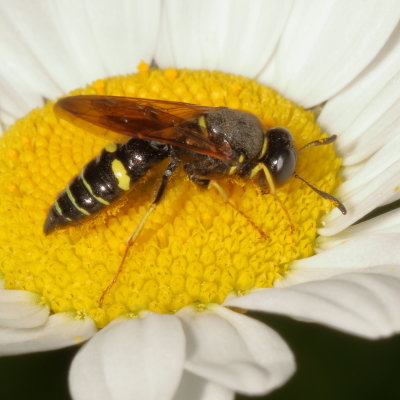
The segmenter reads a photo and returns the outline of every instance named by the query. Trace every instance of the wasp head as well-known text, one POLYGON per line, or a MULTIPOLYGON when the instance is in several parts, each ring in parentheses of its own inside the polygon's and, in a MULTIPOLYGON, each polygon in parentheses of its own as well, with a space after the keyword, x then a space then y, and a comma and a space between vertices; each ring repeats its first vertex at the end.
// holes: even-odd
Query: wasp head
POLYGON ((295 170, 297 155, 297 153, 293 143, 293 139, 291 133, 286 129, 282 127, 274 127, 266 131, 266 134, 268 146, 265 155, 261 158, 260 162, 264 163, 268 169, 276 185, 284 184, 293 174, 295 170))

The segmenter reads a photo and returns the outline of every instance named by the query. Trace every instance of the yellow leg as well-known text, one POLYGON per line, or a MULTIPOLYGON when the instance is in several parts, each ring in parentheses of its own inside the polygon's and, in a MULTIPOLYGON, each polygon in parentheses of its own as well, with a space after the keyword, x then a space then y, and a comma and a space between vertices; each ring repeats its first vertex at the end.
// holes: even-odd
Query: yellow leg
POLYGON ((177 161, 173 160, 168 165, 163 175, 162 180, 155 197, 153 201, 136 226, 134 230, 127 240, 124 252, 118 268, 112 280, 103 292, 99 300, 99 306, 103 308, 104 300, 107 295, 114 286, 123 270, 124 264, 128 254, 129 250, 132 246, 142 230, 147 220, 155 209, 157 205, 160 201, 165 190, 167 184, 177 166, 177 161))
POLYGON ((228 196, 224 190, 216 181, 212 180, 210 180, 208 186, 208 188, 215 188, 221 196, 226 204, 227 204, 246 219, 259 233, 264 239, 268 237, 268 235, 251 219, 245 213, 240 210, 230 201, 228 196))
POLYGON ((285 213, 290 225, 292 233, 293 232, 294 232, 296 228, 285 205, 284 204, 277 195, 275 185, 272 177, 268 169, 265 164, 261 163, 258 163, 256 167, 252 170, 250 177, 254 177, 259 171, 263 172, 270 190, 270 192, 274 197, 274 199, 278 202, 285 213))
POLYGON ((117 271, 114 276, 112 280, 103 292, 99 300, 99 307, 103 307, 104 300, 106 296, 110 291, 117 281, 121 273, 122 273, 124 264, 128 254, 129 250, 142 230, 144 226, 146 221, 149 217, 156 207, 156 203, 152 203, 152 204, 140 220, 135 229, 129 237, 126 243, 125 249, 117 271))

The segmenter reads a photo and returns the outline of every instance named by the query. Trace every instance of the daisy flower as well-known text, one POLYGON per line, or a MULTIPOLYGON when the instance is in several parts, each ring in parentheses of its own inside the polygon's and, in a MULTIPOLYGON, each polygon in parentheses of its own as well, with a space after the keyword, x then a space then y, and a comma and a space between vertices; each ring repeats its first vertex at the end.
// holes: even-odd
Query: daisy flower
POLYGON ((0 118, 5 132, 0 142, 2 189, 0 196, 0 267, 3 287, 0 291, 0 354, 8 355, 57 349, 86 341, 72 363, 69 382, 73 399, 231 399, 237 392, 249 395, 265 394, 284 384, 296 370, 293 354, 282 338, 268 326, 245 315, 247 310, 277 313, 303 321, 314 322, 370 339, 387 337, 400 331, 400 256, 396 248, 400 238, 400 213, 398 209, 358 224, 354 224, 371 211, 400 198, 400 99, 400 3, 396 1, 251 1, 159 1, 79 2, 18 0, 1 8, 0 118), (262 194, 253 182, 232 177, 219 181, 235 208, 227 206, 216 191, 200 189, 178 171, 159 206, 150 217, 130 252, 124 270, 100 308, 98 299, 116 271, 128 237, 149 205, 162 170, 155 168, 126 195, 90 221, 45 235, 42 230, 48 209, 71 178, 110 141, 56 117, 52 101, 67 94, 101 94, 160 99, 234 108, 255 113, 266 126, 284 126, 292 132, 297 149, 328 134, 338 136, 336 144, 307 149, 300 153, 296 171, 325 192, 333 193, 345 204, 349 212, 345 215, 294 177, 277 191, 278 201, 270 194, 262 194), (280 202, 285 205, 296 228, 292 230, 280 202), (250 221, 254 221, 268 236, 263 238, 250 221), (321 109, 318 118, 308 109, 321 109))

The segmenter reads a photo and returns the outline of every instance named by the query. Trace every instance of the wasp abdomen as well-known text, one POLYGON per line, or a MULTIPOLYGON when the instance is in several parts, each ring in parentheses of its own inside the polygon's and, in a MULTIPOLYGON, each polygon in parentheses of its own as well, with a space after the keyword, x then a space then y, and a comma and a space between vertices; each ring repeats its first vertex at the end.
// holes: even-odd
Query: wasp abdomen
POLYGON ((44 225, 44 232, 47 234, 57 228, 82 219, 98 211, 115 200, 126 191, 156 163, 168 157, 168 146, 137 139, 132 139, 123 144, 110 144, 101 152, 99 156, 89 162, 83 169, 80 174, 73 178, 64 191, 60 193, 50 210, 44 225))

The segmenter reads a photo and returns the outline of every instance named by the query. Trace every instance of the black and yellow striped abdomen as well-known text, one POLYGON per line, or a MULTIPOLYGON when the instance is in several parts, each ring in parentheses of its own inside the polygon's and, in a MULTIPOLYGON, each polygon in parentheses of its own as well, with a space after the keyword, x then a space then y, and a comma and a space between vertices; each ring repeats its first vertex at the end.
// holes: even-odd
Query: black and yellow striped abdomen
POLYGON ((44 232, 47 234, 57 228, 82 219, 95 213, 115 200, 126 191, 154 165, 168 156, 168 146, 134 138, 123 144, 110 144, 94 159, 90 161, 76 177, 72 179, 65 190, 59 194, 56 200, 50 209, 44 225, 44 232))

